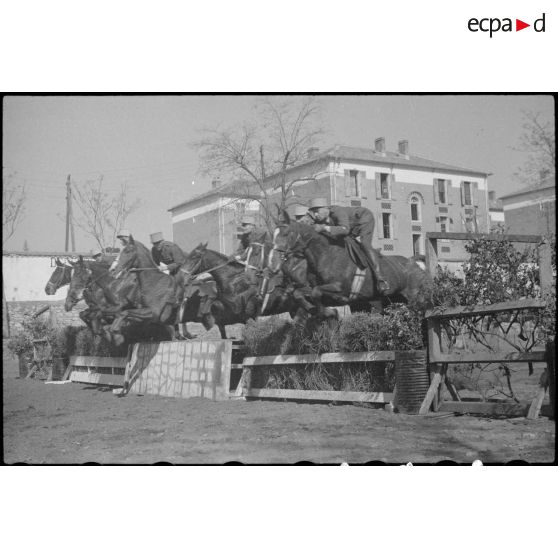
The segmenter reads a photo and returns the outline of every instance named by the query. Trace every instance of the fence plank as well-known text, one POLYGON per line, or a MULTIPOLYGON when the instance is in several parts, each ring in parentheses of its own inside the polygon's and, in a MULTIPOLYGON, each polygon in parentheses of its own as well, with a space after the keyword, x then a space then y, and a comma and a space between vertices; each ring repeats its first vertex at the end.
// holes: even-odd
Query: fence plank
POLYGON ((393 393, 389 392, 362 392, 340 391, 303 390, 291 389, 258 389, 252 388, 245 393, 246 397, 310 400, 338 401, 351 402, 388 403, 393 400, 393 393))
POLYGON ((70 365, 81 366, 116 368, 125 368, 127 363, 127 357, 107 357, 85 356, 72 356, 70 359, 70 365))
POLYGON ((90 384, 109 385, 122 387, 124 384, 124 376, 116 374, 104 374, 88 371, 79 371, 73 370, 70 374, 70 380, 73 382, 78 382, 90 384))
POLYGON ((309 364, 326 363, 361 362, 387 362, 395 360, 395 351, 375 351, 371 352, 347 353, 331 353, 296 355, 283 355, 271 356, 249 357, 244 358, 243 362, 243 366, 256 367, 256 366, 309 364))
POLYGON ((452 363, 456 364, 463 363, 479 363, 484 362, 488 363, 495 362, 546 362, 545 351, 538 350, 530 352, 487 352, 465 353, 460 352, 439 354, 431 355, 429 363, 452 363))
MULTIPOLYGON (((514 404, 502 402, 471 402, 443 401, 439 408, 439 412, 453 412, 460 413, 481 414, 511 416, 519 416, 526 417, 531 403, 524 403, 514 404)), ((545 416, 549 416, 550 410, 550 405, 543 405, 540 412, 545 416)))
POLYGON ((537 243, 542 242, 543 238, 539 235, 505 234, 504 235, 498 234, 475 233, 459 232, 455 232, 451 233, 445 232, 426 232, 426 239, 437 239, 460 240, 484 240, 503 241, 529 243, 537 243))
POLYGON ((546 305, 543 301, 536 299, 529 298, 529 299, 502 302, 489 305, 481 305, 472 307, 460 306, 445 309, 441 308, 436 308, 426 311, 425 318, 429 319, 440 318, 461 317, 490 314, 498 312, 503 312, 526 309, 544 309, 546 305))

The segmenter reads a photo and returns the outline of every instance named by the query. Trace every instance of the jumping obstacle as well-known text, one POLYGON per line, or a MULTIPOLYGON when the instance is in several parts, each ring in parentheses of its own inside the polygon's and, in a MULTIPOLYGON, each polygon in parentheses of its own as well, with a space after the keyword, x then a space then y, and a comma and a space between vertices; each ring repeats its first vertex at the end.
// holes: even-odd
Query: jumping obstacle
POLYGON ((123 386, 125 369, 127 364, 127 357, 107 357, 85 356, 71 356, 63 380, 68 379, 73 382, 97 385, 116 386, 123 386))
POLYGON ((425 312, 428 335, 428 360, 431 377, 431 383, 418 414, 427 414, 430 410, 434 411, 509 416, 525 416, 529 418, 536 418, 541 414, 551 417, 554 406, 554 387, 550 388, 550 405, 542 406, 547 387, 554 386, 554 358, 553 348, 536 347, 529 351, 478 351, 470 352, 452 349, 444 352, 442 345, 442 321, 480 316, 494 316, 502 313, 509 314, 515 311, 530 310, 537 311, 545 308, 544 302, 534 299, 526 299, 472 307, 457 307, 446 309, 436 309, 425 312), (495 363, 507 363, 505 362, 524 363, 542 362, 547 363, 547 370, 541 378, 540 386, 537 394, 531 403, 521 403, 461 401, 458 393, 447 376, 448 364, 495 363), (442 400, 442 388, 445 384, 453 400, 448 402, 442 400))
POLYGON ((132 393, 146 395, 146 394, 180 398, 201 397, 217 401, 229 400, 230 392, 233 340, 190 340, 188 341, 179 341, 144 343, 138 343, 133 346, 130 358, 126 366, 123 389, 119 394, 132 393))
POLYGON ((371 403, 384 405, 389 404, 402 412, 417 413, 428 386, 428 374, 426 368, 426 351, 375 351, 355 353, 333 353, 298 355, 288 355, 248 357, 243 360, 243 372, 234 395, 247 399, 274 399, 371 403), (372 362, 385 363, 393 362, 395 366, 396 386, 394 392, 375 392, 289 389, 257 388, 252 387, 253 375, 261 371, 262 367, 281 367, 297 365, 307 365, 353 363, 374 363, 372 362))

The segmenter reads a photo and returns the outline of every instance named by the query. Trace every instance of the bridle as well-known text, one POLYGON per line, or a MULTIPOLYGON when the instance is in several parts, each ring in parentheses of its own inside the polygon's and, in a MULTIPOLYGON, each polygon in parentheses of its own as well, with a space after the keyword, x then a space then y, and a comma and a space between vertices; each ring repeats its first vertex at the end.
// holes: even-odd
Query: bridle
MULTIPOLYGON (((64 271, 62 275, 62 279, 64 279, 64 277, 67 271, 65 270, 68 270, 70 274, 70 281, 71 279, 71 274, 72 266, 66 265, 55 265, 56 269, 63 269, 64 271)), ((51 280, 50 279, 47 283, 46 287, 51 287, 55 289, 56 291, 61 286, 67 283, 58 283, 60 284, 55 283, 51 280)))

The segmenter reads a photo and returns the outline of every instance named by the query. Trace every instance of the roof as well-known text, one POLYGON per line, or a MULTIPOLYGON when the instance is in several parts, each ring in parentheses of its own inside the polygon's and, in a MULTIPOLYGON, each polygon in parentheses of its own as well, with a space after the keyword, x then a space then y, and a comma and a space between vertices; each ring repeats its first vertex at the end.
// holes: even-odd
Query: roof
POLYGON ((517 191, 501 196, 500 195, 500 199, 505 199, 516 196, 516 195, 520 195, 528 193, 533 193, 540 192, 547 189, 556 187, 555 176, 549 177, 539 186, 534 188, 532 187, 526 187, 517 191))
POLYGON ((321 152, 301 163, 304 164, 324 158, 334 158, 358 160, 377 163, 390 164, 401 166, 415 167, 448 171, 472 173, 487 176, 491 174, 489 172, 462 167, 436 161, 414 155, 404 156, 396 152, 389 151, 385 151, 385 156, 371 148, 367 148, 338 145, 326 150, 321 152))
POLYGON ((235 180, 217 188, 213 188, 207 191, 187 199, 171 207, 166 211, 171 211, 184 205, 199 201, 207 198, 216 197, 232 193, 237 189, 241 187, 246 187, 250 185, 250 182, 241 180, 235 180))

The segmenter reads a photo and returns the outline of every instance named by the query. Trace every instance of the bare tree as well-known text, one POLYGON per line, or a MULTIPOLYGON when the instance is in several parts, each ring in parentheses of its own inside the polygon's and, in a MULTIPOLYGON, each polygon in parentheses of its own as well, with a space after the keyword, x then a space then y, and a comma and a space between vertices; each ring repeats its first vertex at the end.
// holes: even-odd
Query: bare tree
POLYGON ((117 232, 124 226, 129 215, 139 207, 140 203, 138 198, 131 203, 128 199, 128 188, 127 184, 121 184, 117 193, 111 197, 103 183, 103 175, 97 179, 88 181, 80 186, 74 183, 72 187, 73 197, 80 215, 73 216, 73 222, 87 234, 94 238, 101 250, 115 245, 117 232))
POLYGON ((3 246, 12 237, 21 221, 25 210, 26 195, 25 184, 13 185, 15 178, 15 174, 10 174, 4 177, 2 209, 3 219, 3 246))
POLYGON ((520 145, 518 150, 528 153, 526 162, 524 166, 519 168, 515 175, 525 186, 535 188, 540 186, 547 179, 555 176, 555 167, 556 163, 555 152, 555 136, 554 123, 550 121, 544 121, 539 113, 535 113, 525 110, 524 115, 523 131, 520 145))
POLYGON ((310 147, 315 147, 323 132, 319 124, 319 105, 314 97, 293 98, 270 97, 261 101, 257 111, 259 117, 257 125, 253 123, 245 123, 237 129, 215 129, 202 131, 203 137, 193 145, 199 150, 202 169, 205 174, 216 175, 230 180, 237 179, 230 193, 242 200, 256 200, 262 208, 265 221, 272 228, 274 205, 271 201, 279 198, 279 206, 284 209, 294 183, 299 181, 312 179, 314 174, 310 170, 307 177, 288 181, 288 169, 303 161, 310 147))

